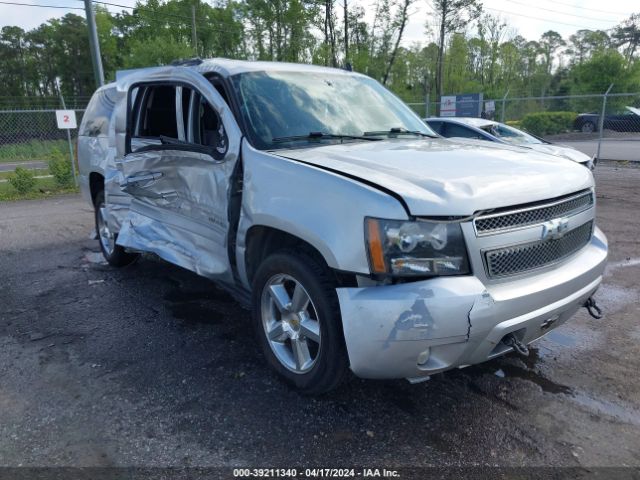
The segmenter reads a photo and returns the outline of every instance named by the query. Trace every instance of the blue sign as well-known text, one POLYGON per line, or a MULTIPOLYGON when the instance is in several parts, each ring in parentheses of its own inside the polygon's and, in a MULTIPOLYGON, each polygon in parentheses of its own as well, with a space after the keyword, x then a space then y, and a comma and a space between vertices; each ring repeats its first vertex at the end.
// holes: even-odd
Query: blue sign
POLYGON ((477 93, 475 94, 470 94, 456 95, 456 117, 479 117, 481 116, 483 101, 483 93, 477 93))

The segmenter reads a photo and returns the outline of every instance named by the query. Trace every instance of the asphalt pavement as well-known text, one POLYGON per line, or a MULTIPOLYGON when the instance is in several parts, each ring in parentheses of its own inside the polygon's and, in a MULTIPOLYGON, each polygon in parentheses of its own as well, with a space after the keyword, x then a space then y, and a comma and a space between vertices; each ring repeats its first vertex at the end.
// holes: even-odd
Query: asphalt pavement
MULTIPOLYGON (((603 139, 601 145, 599 158, 602 160, 611 160, 640 162, 640 137, 633 139, 603 139)), ((571 147, 591 156, 597 153, 598 145, 598 139, 593 140, 575 141, 558 141, 556 142, 571 147)))
POLYGON ((584 311, 534 345, 528 358, 510 355, 480 365, 433 376, 428 382, 411 386, 407 381, 369 381, 352 378, 336 392, 317 398, 303 397, 282 383, 268 368, 252 335, 248 312, 211 282, 149 256, 131 266, 116 270, 101 262, 97 241, 90 238, 94 220, 91 208, 76 195, 41 201, 0 203, 0 466, 193 467, 396 467, 443 466, 487 468, 494 466, 564 466, 586 475, 596 467, 640 465, 640 323, 640 247, 640 168, 599 165, 596 171, 598 186, 598 222, 610 239, 611 255, 604 282, 596 297, 606 316, 598 322, 584 311))
POLYGON ((20 167, 27 169, 44 169, 48 168, 47 162, 37 161, 23 161, 21 162, 16 162, 0 163, 0 172, 11 172, 15 170, 15 168, 20 167))

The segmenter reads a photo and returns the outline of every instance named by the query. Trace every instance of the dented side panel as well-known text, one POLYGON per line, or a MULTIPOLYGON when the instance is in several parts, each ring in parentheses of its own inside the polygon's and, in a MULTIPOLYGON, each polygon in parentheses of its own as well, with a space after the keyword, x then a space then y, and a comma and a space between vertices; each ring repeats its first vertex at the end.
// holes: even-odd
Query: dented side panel
POLYGON ((232 174, 239 158, 241 134, 231 111, 215 88, 200 74, 185 68, 156 69, 153 73, 129 75, 118 84, 120 99, 114 118, 114 149, 116 153, 116 168, 107 172, 107 182, 116 199, 116 186, 119 182, 121 203, 114 202, 110 217, 119 228, 118 244, 133 249, 152 252, 169 261, 207 277, 228 282, 233 280, 227 249, 227 236, 229 229, 228 210, 232 174), (132 141, 133 150, 145 146, 151 150, 126 153, 127 125, 127 92, 139 82, 162 82, 185 85, 197 90, 218 114, 225 128, 228 140, 227 151, 223 159, 217 161, 211 156, 183 145, 175 148, 156 144, 139 138, 132 141), (127 205, 127 196, 132 199, 127 205))
POLYGON ((151 251, 172 262, 208 277, 227 279, 229 274, 228 258, 226 252, 226 234, 228 226, 226 216, 226 180, 230 174, 229 169, 233 166, 232 162, 216 162, 210 156, 194 152, 164 150, 130 154, 117 164, 123 180, 122 190, 132 196, 129 213, 119 233, 118 244, 134 249, 151 251))

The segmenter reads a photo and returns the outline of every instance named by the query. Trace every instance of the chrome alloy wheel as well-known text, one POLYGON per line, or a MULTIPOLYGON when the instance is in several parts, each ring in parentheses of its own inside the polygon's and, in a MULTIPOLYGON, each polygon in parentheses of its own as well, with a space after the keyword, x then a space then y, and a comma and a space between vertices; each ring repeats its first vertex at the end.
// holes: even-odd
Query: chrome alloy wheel
POLYGON ((107 220, 106 216, 107 214, 105 205, 102 202, 98 207, 97 224, 99 239, 103 249, 108 256, 112 255, 115 247, 115 241, 113 233, 110 231, 107 220))
POLYGON ((321 339, 320 325, 317 311, 307 292, 300 282, 287 274, 279 274, 270 278, 264 286, 261 297, 261 313, 262 323, 268 343, 279 362, 289 370, 295 373, 302 374, 308 372, 315 364, 319 356, 321 339))

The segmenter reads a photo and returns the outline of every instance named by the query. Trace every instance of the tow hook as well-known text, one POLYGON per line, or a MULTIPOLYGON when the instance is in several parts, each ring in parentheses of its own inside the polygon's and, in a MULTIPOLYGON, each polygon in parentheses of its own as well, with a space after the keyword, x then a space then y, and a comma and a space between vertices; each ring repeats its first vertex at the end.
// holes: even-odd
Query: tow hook
POLYGON ((529 356, 529 351, 526 345, 517 338, 513 332, 503 338, 502 342, 506 345, 513 348, 515 352, 521 355, 525 356, 529 356))
POLYGON ((597 319, 601 319, 603 315, 601 309, 597 304, 594 298, 593 297, 589 297, 583 306, 587 309, 588 312, 593 318, 597 319))

